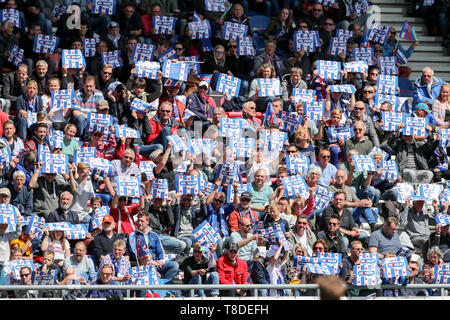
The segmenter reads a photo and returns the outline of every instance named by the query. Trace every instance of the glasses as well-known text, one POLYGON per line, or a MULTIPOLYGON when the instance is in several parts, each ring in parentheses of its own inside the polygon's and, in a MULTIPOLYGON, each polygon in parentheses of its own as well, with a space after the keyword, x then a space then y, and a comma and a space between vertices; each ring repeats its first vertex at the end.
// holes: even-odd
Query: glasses
POLYGON ((321 9, 314 9, 312 11, 316 12, 320 12, 323 10, 321 9))
POLYGON ((324 23, 325 26, 331 26, 335 24, 332 23, 324 23))
POLYGON ((303 28, 307 28, 309 26, 305 25, 301 25, 298 27, 303 28))
POLYGON ((328 221, 328 225, 331 226, 337 226, 338 224, 339 223, 329 222, 328 221))
POLYGON ((380 74, 376 72, 372 72, 372 73, 369 74, 371 75, 376 75, 380 74))
POLYGON ((353 250, 358 251, 363 251, 363 248, 353 248, 353 250))
POLYGON ((296 251, 296 254, 300 255, 304 255, 305 254, 304 251, 296 251))
POLYGON ((104 73, 102 74, 108 75, 112 75, 112 73, 110 72, 101 71, 104 73))
POLYGON ((193 198, 184 198, 181 200, 186 201, 193 201, 193 198))
POLYGON ((241 226, 246 227, 251 227, 251 224, 240 224, 241 226))
POLYGON ((286 153, 289 154, 297 152, 296 150, 287 150, 286 153))
POLYGON ((433 76, 431 75, 423 75, 423 77, 430 78, 433 76))
POLYGON ((244 202, 248 202, 251 200, 246 198, 241 198, 240 201, 244 202))
POLYGON ((104 276, 111 276, 114 274, 110 273, 103 273, 102 271, 101 275, 104 276))
POLYGON ((224 203, 224 200, 219 199, 215 199, 213 200, 220 203, 224 203))
POLYGON ((330 155, 321 155, 320 157, 325 159, 329 159, 330 157, 330 155))
POLYGON ((170 113, 173 111, 169 110, 161 110, 161 113, 170 113))
POLYGON ((357 107, 359 108, 356 107, 353 109, 358 110, 364 110, 366 108, 361 108, 357 107))
POLYGON ((361 128, 355 128, 352 130, 357 131, 363 131, 363 129, 361 128))
POLYGON ((308 223, 306 222, 297 222, 298 225, 308 225, 308 223))
POLYGON ((208 88, 204 86, 200 86, 202 87, 199 87, 199 89, 204 90, 208 90, 208 88))
POLYGON ((25 274, 20 274, 20 275, 22 278, 25 277, 32 275, 30 274, 32 273, 29 273, 25 274))
POLYGON ((363 93, 374 93, 374 91, 363 91, 363 93))
POLYGON ((182 48, 174 48, 176 51, 180 51, 184 49, 182 48))

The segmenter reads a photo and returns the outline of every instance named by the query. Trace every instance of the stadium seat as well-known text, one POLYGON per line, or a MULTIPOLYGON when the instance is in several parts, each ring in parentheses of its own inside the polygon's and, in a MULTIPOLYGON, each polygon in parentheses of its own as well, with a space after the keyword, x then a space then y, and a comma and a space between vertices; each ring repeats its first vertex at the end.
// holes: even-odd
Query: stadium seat
POLYGON ((250 20, 250 28, 252 33, 254 32, 258 32, 262 33, 268 26, 271 20, 269 17, 262 15, 254 15, 256 16, 252 16, 250 20))
POLYGON ((262 53, 265 46, 265 42, 262 36, 257 34, 253 34, 252 38, 254 47, 255 47, 255 51, 256 55, 260 54, 262 53))

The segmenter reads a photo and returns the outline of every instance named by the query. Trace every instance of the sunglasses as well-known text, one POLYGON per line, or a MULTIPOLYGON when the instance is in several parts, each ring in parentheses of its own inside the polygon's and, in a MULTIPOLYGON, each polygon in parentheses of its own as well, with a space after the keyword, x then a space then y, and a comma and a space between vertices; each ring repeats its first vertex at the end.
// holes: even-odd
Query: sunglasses
POLYGON ((298 225, 308 225, 308 223, 306 222, 297 222, 298 225))
POLYGON ((231 45, 230 48, 237 48, 237 45, 231 45))
POLYGON ((303 28, 307 28, 309 26, 305 25, 301 25, 298 27, 303 28))
POLYGON ((291 154, 291 153, 295 153, 298 151, 294 150, 296 151, 292 150, 287 150, 286 153, 291 154))
POLYGON ((24 278, 22 277, 26 277, 32 274, 30 273, 26 273, 28 274, 20 274, 21 277, 24 278))
POLYGON ((328 222, 328 225, 333 226, 337 226, 338 224, 339 223, 328 222))
POLYGON ((193 253, 200 253, 203 251, 197 250, 193 250, 193 253))
POLYGON ((171 110, 162 110, 159 112, 164 113, 171 113, 171 110))
POLYGON ((357 131, 363 131, 363 129, 359 128, 355 128, 352 130, 357 131))
POLYGON ((251 227, 251 224, 240 224, 241 226, 246 227, 251 227))
POLYGON ((366 108, 358 108, 356 107, 353 109, 358 110, 364 110, 366 108))
POLYGON ((184 49, 182 48, 174 48, 176 51, 180 51, 184 49))
POLYGON ((215 199, 213 200, 220 203, 224 203, 224 200, 219 199, 215 199))
POLYGON ((374 50, 375 53, 382 53, 382 50, 374 50))
POLYGON ((374 91, 362 91, 365 93, 374 93, 374 91))
POLYGON ((319 157, 324 158, 328 158, 329 160, 330 156, 331 155, 322 155, 319 157))
POLYGON ((314 9, 312 11, 316 12, 320 12, 323 10, 321 9, 314 9))
POLYGON ((331 23, 324 23, 324 25, 329 26, 335 25, 331 23))
POLYGON ((112 73, 103 71, 102 70, 103 74, 108 75, 112 75, 112 73))

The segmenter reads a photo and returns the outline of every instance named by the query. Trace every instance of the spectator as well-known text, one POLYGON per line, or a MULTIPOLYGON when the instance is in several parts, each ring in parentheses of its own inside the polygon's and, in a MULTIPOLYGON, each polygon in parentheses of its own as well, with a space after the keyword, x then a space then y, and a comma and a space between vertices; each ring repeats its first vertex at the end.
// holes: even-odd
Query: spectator
MULTIPOLYGON (((100 279, 95 280, 90 284, 99 285, 115 285, 118 283, 113 279, 114 275, 114 266, 104 264, 100 270, 100 279)), ((111 299, 112 297, 119 298, 123 298, 121 290, 114 289, 104 290, 94 289, 90 294, 90 298, 104 298, 111 299)))
POLYGON ((332 184, 332 181, 336 173, 337 169, 335 166, 330 163, 330 156, 331 154, 329 149, 323 148, 319 151, 318 161, 313 165, 320 167, 319 168, 321 169, 322 173, 319 180, 318 179, 318 184, 324 187, 328 188, 329 185, 332 184))
POLYGON ((381 259, 386 252, 397 252, 402 246, 399 235, 397 231, 399 227, 400 223, 399 218, 391 216, 386 219, 383 227, 377 230, 372 233, 369 239, 369 253, 378 253, 381 259))
POLYGON ((24 172, 20 170, 18 170, 13 173, 12 180, 8 185, 8 189, 10 193, 10 203, 16 207, 23 216, 33 216, 33 194, 32 189, 25 185, 26 181, 26 176, 24 172))
POLYGON ((29 80, 28 77, 28 68, 26 64, 20 64, 15 72, 12 72, 5 75, 3 88, 2 89, 2 93, 3 97, 6 101, 6 103, 3 107, 3 111, 9 115, 10 110, 16 110, 16 104, 18 97, 25 93, 27 84, 29 80))
POLYGON ((247 263, 249 273, 251 274, 252 266, 252 258, 259 252, 258 247, 258 242, 262 241, 262 234, 252 234, 252 224, 249 219, 244 217, 239 219, 239 230, 232 232, 228 241, 232 241, 232 242, 237 244, 238 248, 239 248, 238 257, 243 260, 247 263))
POLYGON ((65 237, 64 231, 59 230, 49 231, 47 226, 44 229, 44 233, 41 244, 40 248, 42 252, 51 251, 54 255, 54 262, 61 268, 63 267, 65 259, 70 257, 71 253, 71 249, 69 241, 65 237))
POLYGON ((291 67, 289 75, 284 75, 282 83, 283 101, 285 107, 292 105, 294 101, 293 93, 294 89, 307 89, 307 83, 302 80, 303 70, 297 67, 291 67))
MULTIPOLYGON (((214 253, 216 245, 214 245, 210 248, 203 246, 198 242, 197 242, 192 245, 193 251, 193 255, 186 258, 182 263, 180 267, 184 272, 184 283, 189 284, 219 284, 219 276, 216 270, 216 263, 214 260, 214 253), (204 256, 204 252, 209 252, 210 258, 204 256), (213 265, 211 266, 210 259, 213 258, 213 265)), ((197 294, 196 295, 201 297, 208 296, 219 297, 219 290, 214 289, 212 290, 196 290, 197 294)))
POLYGON ((366 111, 364 103, 361 101, 357 101, 353 110, 346 121, 348 125, 354 124, 357 122, 363 122, 366 127, 366 135, 375 147, 379 147, 380 145, 377 133, 375 129, 374 124, 371 117, 369 117, 366 111))
POLYGON ((239 230, 238 222, 240 218, 244 217, 250 219, 252 225, 259 220, 258 214, 250 207, 250 205, 252 198, 251 194, 248 192, 244 192, 240 195, 238 207, 233 211, 228 218, 229 228, 231 232, 239 230))
POLYGON ((137 223, 137 228, 134 232, 130 234, 127 240, 127 248, 130 255, 130 261, 132 265, 143 266, 150 265, 154 265, 163 279, 172 279, 177 274, 179 266, 177 262, 173 261, 164 261, 164 251, 161 245, 160 240, 156 233, 150 231, 150 227, 148 226, 149 220, 149 213, 142 211, 138 214, 137 223), (147 245, 141 245, 145 243, 147 245))
POLYGON ((113 280, 120 282, 127 282, 131 279, 131 275, 129 274, 129 270, 131 266, 130 264, 129 257, 125 256, 126 250, 126 241, 122 239, 118 239, 113 242, 112 252, 103 257, 100 262, 99 269, 101 269, 103 265, 107 265, 109 264, 114 266, 114 275, 113 280))
POLYGON ((109 215, 103 217, 102 222, 102 231, 96 235, 93 241, 93 249, 92 249, 95 260, 96 266, 107 256, 112 253, 114 248, 113 245, 116 241, 120 239, 124 239, 124 234, 118 234, 115 230, 114 232, 115 226, 115 222, 113 217, 109 215))
POLYGON ((64 266, 63 268, 65 272, 70 268, 74 270, 76 275, 83 278, 87 282, 91 282, 97 280, 97 273, 95 269, 94 263, 90 257, 86 255, 87 251, 86 244, 82 241, 78 241, 75 245, 74 250, 72 255, 64 260, 64 266))
POLYGON ((47 223, 60 222, 69 222, 72 224, 79 224, 80 222, 78 214, 70 209, 73 201, 73 195, 68 191, 66 191, 61 194, 60 199, 59 207, 55 210, 50 213, 47 219, 47 223))
POLYGON ((328 218, 327 227, 323 230, 318 232, 317 239, 321 239, 326 241, 328 248, 329 252, 346 254, 347 250, 347 247, 343 239, 343 235, 340 231, 340 218, 337 214, 333 214, 328 218))
POLYGON ((432 114, 437 125, 441 126, 446 123, 450 122, 450 113, 447 112, 448 111, 450 112, 450 84, 442 84, 439 95, 437 96, 432 105, 432 114))
POLYGON ((434 100, 438 97, 442 86, 445 82, 440 78, 435 76, 434 71, 429 67, 425 67, 422 72, 422 76, 418 78, 414 81, 413 90, 414 96, 412 106, 413 104, 413 108, 420 102, 428 101, 431 104, 433 104, 434 100))
MULTIPOLYGON (((246 284, 248 278, 247 263, 243 260, 238 257, 239 246, 235 243, 230 240, 225 243, 224 247, 225 251, 224 255, 217 260, 217 271, 219 275, 219 284, 246 284)), ((246 296, 247 292, 242 289, 238 289, 234 290, 220 290, 220 296, 246 296)))
POLYGON ((363 155, 368 155, 372 150, 374 146, 371 140, 369 140, 365 134, 367 130, 367 127, 365 123, 361 121, 357 121, 353 123, 353 127, 354 137, 351 138, 345 141, 345 153, 348 157, 350 151, 354 149, 354 150, 358 151, 358 154, 363 155))
POLYGON ((302 214, 297 217, 295 226, 292 229, 290 240, 292 247, 298 244, 302 245, 305 251, 305 256, 309 257, 313 256, 313 245, 316 241, 316 236, 314 232, 313 233, 310 227, 309 228, 308 215, 302 214))

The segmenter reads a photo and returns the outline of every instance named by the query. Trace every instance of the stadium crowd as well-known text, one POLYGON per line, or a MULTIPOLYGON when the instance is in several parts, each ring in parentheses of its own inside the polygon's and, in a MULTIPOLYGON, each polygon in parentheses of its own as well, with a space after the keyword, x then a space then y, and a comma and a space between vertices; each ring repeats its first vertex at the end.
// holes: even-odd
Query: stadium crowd
MULTIPOLYGON (((406 257, 407 276, 402 276, 402 283, 435 283, 437 266, 450 262, 448 224, 435 218, 447 216, 450 200, 446 192, 449 176, 447 146, 450 124, 450 85, 426 65, 410 91, 406 93, 400 80, 408 77, 411 69, 398 61, 395 93, 388 100, 381 92, 384 57, 411 56, 420 42, 414 39, 406 50, 399 41, 400 30, 390 27, 382 44, 367 38, 374 21, 364 2, 341 0, 317 3, 309 0, 249 0, 235 1, 167 0, 115 1, 114 14, 94 11, 97 1, 35 1, 5 0, 0 9, 15 9, 20 13, 14 21, 2 17, 0 28, 0 80, 1 84, 0 143, 2 158, 0 184, 0 253, 1 284, 33 284, 33 274, 54 272, 57 284, 121 284, 135 283, 132 268, 141 267, 160 283, 221 284, 285 284, 314 283, 325 273, 305 267, 328 252, 342 254, 336 274, 350 285, 355 281, 354 267, 361 264, 361 252, 372 253, 380 260, 391 257, 406 257), (139 74, 134 49, 140 44, 153 46, 153 61, 162 63, 155 77, 139 74), (223 39, 229 22, 247 26, 244 36, 252 38, 254 53, 240 51, 242 38, 223 39), (393 127, 387 125, 389 112, 425 121, 422 132, 407 132, 405 120, 393 127), (312 52, 296 44, 296 31, 316 31, 320 39, 312 52), (85 53, 85 64, 73 69, 65 66, 62 57, 69 48, 85 53), (38 52, 35 39, 40 35, 59 37, 54 53, 38 52), (367 69, 345 69, 344 64, 359 61, 355 48, 373 48, 373 56, 364 60, 367 69), (190 69, 185 78, 165 77, 167 60, 190 69), (173 30, 163 35, 154 25, 156 16, 176 17, 173 30), (122 192, 120 178, 136 178, 142 193, 132 196, 122 192), (334 79, 321 73, 321 61, 342 63, 339 77, 334 79), (194 36, 191 22, 208 20, 210 36, 204 40, 194 36), (56 90, 74 90, 68 107, 55 107, 56 90), (235 92, 220 89, 225 75, 241 80, 235 92), (196 235, 205 221, 215 237, 211 243, 196 235), (279 80, 280 90, 264 95, 263 80, 279 80), (65 170, 59 171, 51 167, 51 155, 63 155, 65 170), (120 49, 118 65, 105 63, 104 53, 120 49), (346 33, 344 51, 332 51, 339 31, 346 33), (357 157, 368 156, 375 166, 371 169, 361 168, 357 157), (182 187, 186 177, 199 180, 196 190, 182 187), (251 19, 271 17, 265 28, 256 28, 251 19), (64 225, 80 226, 82 236, 73 236, 64 225), (12 52, 14 45, 24 50, 19 64, 12 52), (314 104, 324 107, 318 117, 312 115, 309 108, 314 104), (92 57, 85 50, 89 39, 96 39, 92 57), (31 221, 43 221, 39 232, 30 232, 31 221), (93 125, 94 119, 112 119, 108 126, 93 125), (80 153, 95 149, 89 159, 81 159, 80 153), (314 89, 311 101, 299 94, 314 89), (135 107, 136 100, 150 107, 143 111, 135 107), (386 175, 388 160, 395 169, 393 175, 386 175), (337 128, 347 128, 350 135, 336 134, 337 128), (14 219, 7 219, 7 208, 13 208, 14 219), (66 8, 61 14, 55 14, 58 4, 66 8), (267 237, 271 228, 280 231, 267 237)), ((365 288, 348 290, 347 295, 364 296, 381 294, 398 296, 439 295, 439 290, 385 290, 365 288)), ((0 293, 4 297, 57 297, 59 293, 48 290, 18 290, 0 293)), ((197 296, 246 296, 252 293, 246 290, 194 290, 197 296)), ((260 290, 261 295, 315 295, 315 290, 260 290)), ((90 290, 89 297, 122 297, 121 290, 90 290)), ((187 292, 134 292, 136 296, 191 295, 187 292)), ((442 16, 432 31, 447 25, 446 17, 442 16)), ((383 275, 388 271, 381 268, 382 283, 391 283, 383 275)))

